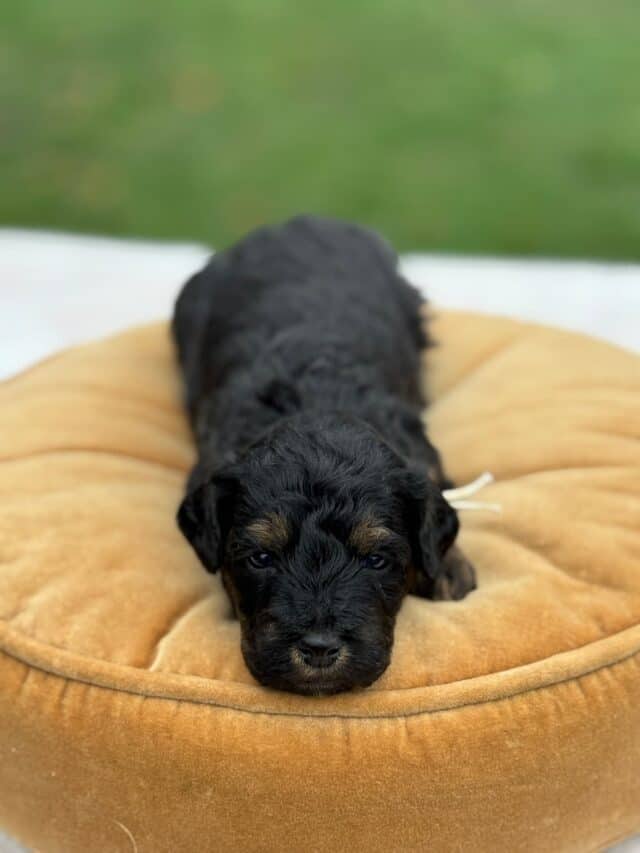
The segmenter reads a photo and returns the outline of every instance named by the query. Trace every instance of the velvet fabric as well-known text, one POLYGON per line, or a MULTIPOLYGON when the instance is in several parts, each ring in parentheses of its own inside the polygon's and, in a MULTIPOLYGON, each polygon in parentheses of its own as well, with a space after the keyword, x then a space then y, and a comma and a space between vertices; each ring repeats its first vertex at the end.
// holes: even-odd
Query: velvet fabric
POLYGON ((59 354, 0 386, 0 827, 40 851, 403 851, 587 851, 600 849, 640 829, 640 358, 607 344, 570 333, 479 315, 446 312, 433 323, 439 346, 428 353, 425 377, 433 403, 426 414, 432 438, 457 484, 467 482, 488 468, 498 480, 478 497, 502 505, 502 513, 463 512, 460 544, 477 567, 479 588, 461 602, 431 602, 409 596, 401 608, 391 666, 371 689, 317 699, 267 690, 255 683, 242 662, 238 624, 232 619, 219 576, 206 575, 173 520, 194 451, 180 402, 179 382, 166 325, 146 327, 59 354))

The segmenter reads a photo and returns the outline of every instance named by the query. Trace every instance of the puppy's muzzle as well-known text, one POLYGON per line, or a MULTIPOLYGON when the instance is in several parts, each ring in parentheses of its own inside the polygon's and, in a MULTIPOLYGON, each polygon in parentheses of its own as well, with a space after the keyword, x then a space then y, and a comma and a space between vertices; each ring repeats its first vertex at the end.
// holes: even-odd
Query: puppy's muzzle
POLYGON ((297 649, 304 664, 309 667, 322 669, 332 666, 338 661, 343 647, 341 640, 335 634, 328 632, 309 632, 298 642, 297 649))

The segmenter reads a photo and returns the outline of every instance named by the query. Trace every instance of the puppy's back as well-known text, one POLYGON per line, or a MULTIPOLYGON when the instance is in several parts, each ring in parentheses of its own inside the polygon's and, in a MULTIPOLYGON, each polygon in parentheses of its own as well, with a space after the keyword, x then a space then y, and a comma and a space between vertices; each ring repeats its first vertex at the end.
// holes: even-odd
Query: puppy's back
POLYGON ((351 223, 306 215, 296 217, 281 225, 258 228, 232 247, 215 255, 203 270, 189 280, 178 297, 173 320, 173 332, 186 381, 188 405, 217 385, 232 367, 251 360, 260 348, 260 338, 271 341, 278 330, 289 329, 305 314, 324 339, 333 334, 378 334, 381 355, 384 351, 383 341, 392 353, 396 345, 392 339, 395 334, 404 348, 409 342, 413 351, 423 349, 427 343, 420 314, 423 299, 397 272, 397 255, 385 240, 373 231, 351 223), (370 325, 362 327, 362 319, 367 317, 370 325))
POLYGON ((258 228, 226 253, 233 266, 241 276, 257 277, 273 282, 289 280, 301 281, 313 276, 348 278, 356 280, 379 279, 394 272, 397 264, 397 256, 389 244, 375 232, 358 225, 337 220, 308 215, 300 215, 280 225, 258 228))

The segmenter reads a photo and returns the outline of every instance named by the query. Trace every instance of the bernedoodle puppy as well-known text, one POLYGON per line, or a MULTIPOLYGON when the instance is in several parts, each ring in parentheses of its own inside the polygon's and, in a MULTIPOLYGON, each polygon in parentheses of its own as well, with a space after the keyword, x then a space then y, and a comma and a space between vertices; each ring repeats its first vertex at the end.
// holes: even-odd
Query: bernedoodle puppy
POLYGON ((425 436, 421 413, 425 405, 419 382, 422 352, 428 345, 420 295, 398 274, 396 254, 377 234, 356 225, 302 215, 278 227, 261 227, 232 248, 218 254, 183 287, 176 304, 173 328, 198 455, 178 516, 179 527, 208 571, 220 573, 242 631, 242 651, 249 670, 263 685, 316 696, 370 685, 389 665, 396 615, 407 592, 434 599, 459 599, 475 587, 474 569, 455 545, 459 518, 440 493, 449 486, 438 453, 425 436))

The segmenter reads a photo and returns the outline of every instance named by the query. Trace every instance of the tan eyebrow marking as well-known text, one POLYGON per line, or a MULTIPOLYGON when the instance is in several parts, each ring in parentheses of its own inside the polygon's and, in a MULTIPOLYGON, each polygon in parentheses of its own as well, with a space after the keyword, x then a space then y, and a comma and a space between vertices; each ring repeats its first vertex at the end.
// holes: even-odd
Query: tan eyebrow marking
POLYGON ((247 531, 256 539, 260 546, 267 550, 284 548, 288 543, 290 535, 290 528, 288 520, 282 515, 275 513, 269 513, 267 516, 252 522, 247 526, 247 531))
POLYGON ((366 552, 373 548, 381 542, 389 538, 393 535, 391 531, 384 526, 379 524, 372 518, 365 518, 353 528, 349 537, 348 544, 362 552, 366 552))

